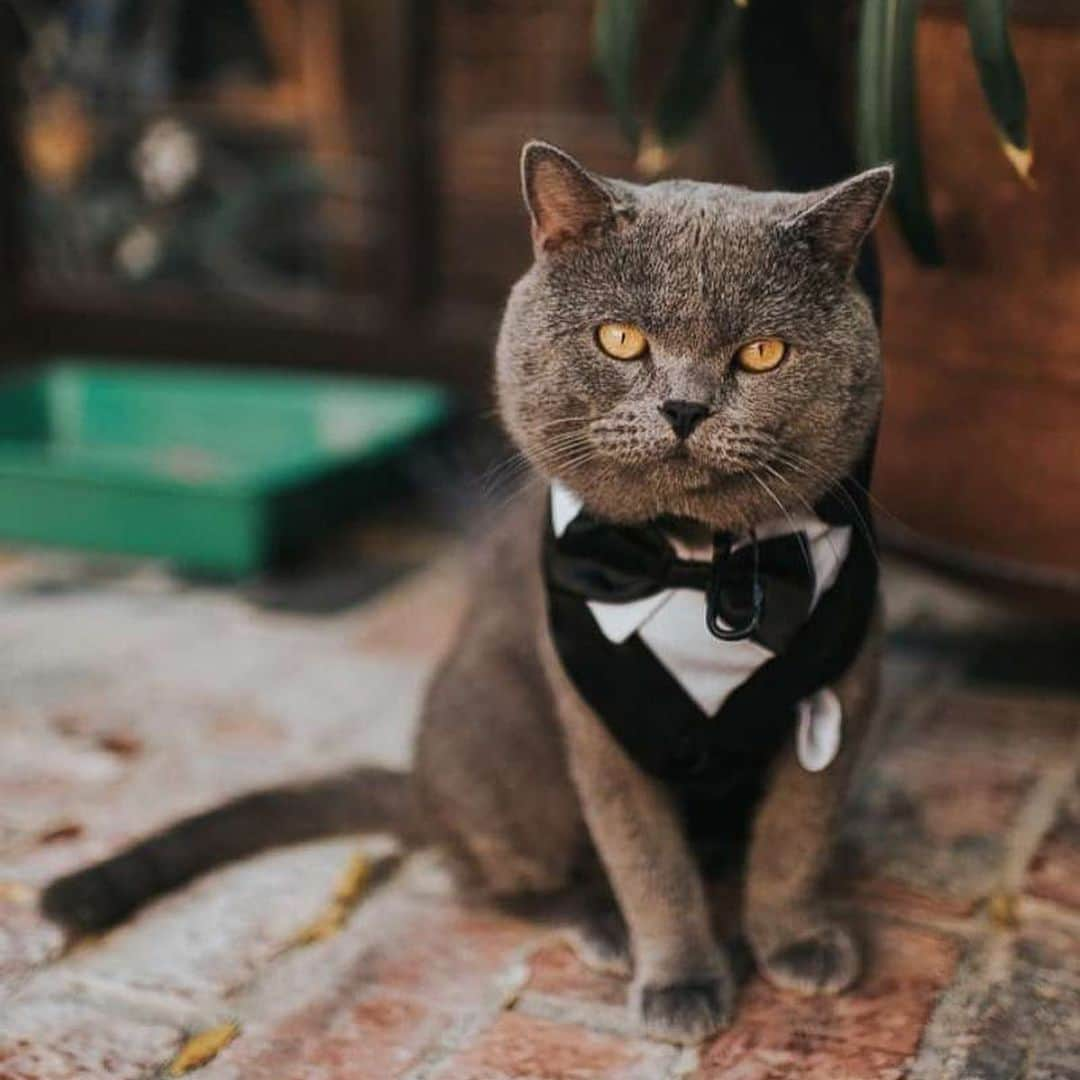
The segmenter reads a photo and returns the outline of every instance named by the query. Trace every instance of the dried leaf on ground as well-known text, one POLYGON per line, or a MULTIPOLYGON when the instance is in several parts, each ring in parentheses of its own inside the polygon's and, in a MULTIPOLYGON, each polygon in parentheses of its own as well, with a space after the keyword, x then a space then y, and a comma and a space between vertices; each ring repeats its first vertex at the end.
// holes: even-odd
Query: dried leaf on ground
POLYGON ((167 1070, 169 1076, 178 1077, 202 1067, 213 1059, 238 1036, 240 1029, 238 1024, 230 1021, 198 1032, 187 1040, 173 1059, 167 1070))
POLYGON ((48 844, 66 841, 79 838, 84 832, 83 826, 76 822, 64 822, 46 829, 38 835, 38 843, 48 844))
POLYGON ((311 944, 329 937, 341 930, 353 908, 357 905, 367 888, 370 876, 370 863, 364 855, 358 853, 351 858, 344 872, 337 881, 331 901, 319 916, 295 936, 293 943, 297 945, 311 944))
POLYGON ((1019 924, 1019 904, 1017 895, 1004 892, 996 892, 989 897, 987 908, 989 917, 992 923, 999 928, 1008 930, 1015 929, 1019 924))

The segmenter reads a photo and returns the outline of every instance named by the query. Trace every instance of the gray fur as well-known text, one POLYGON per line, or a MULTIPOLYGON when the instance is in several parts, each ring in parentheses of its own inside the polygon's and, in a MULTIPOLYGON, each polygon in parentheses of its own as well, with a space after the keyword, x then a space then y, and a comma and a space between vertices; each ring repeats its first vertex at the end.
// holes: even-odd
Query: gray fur
MULTIPOLYGON (((883 392, 877 336, 868 303, 851 279, 852 263, 888 189, 890 170, 878 169, 820 194, 761 194, 727 186, 673 180, 645 187, 594 177, 556 148, 532 142, 523 154, 523 183, 537 260, 511 292, 497 346, 496 387, 505 427, 542 478, 563 480, 600 516, 629 523, 674 514, 688 532, 742 527, 803 509, 850 469, 875 424, 883 392), (595 328, 604 321, 634 322, 647 333, 652 350, 641 361, 613 361, 596 347, 595 328), (789 356, 772 372, 750 375, 732 364, 734 350, 750 339, 776 336, 789 343, 789 356), (668 398, 707 404, 711 414, 680 444, 657 409, 668 398)), ((730 964, 716 937, 705 885, 668 791, 632 763, 565 677, 548 635, 539 567, 545 496, 531 488, 477 548, 472 602, 456 644, 435 675, 425 704, 413 771, 407 779, 369 770, 282 793, 263 793, 187 822, 49 888, 43 903, 53 917, 79 928, 109 923, 158 891, 222 861, 286 837, 303 838, 323 827, 392 828, 413 844, 437 842, 451 855, 463 883, 499 900, 584 894, 583 954, 608 968, 633 970, 632 1001, 646 1033, 680 1042, 702 1039, 732 1016, 734 988, 730 964), (286 830, 269 807, 303 812, 306 821, 286 830)), ((859 962, 856 940, 828 912, 818 893, 835 822, 873 715, 877 635, 835 689, 845 710, 845 744, 839 760, 820 774, 803 771, 790 748, 776 765, 756 818, 746 867, 744 925, 760 969, 777 984, 800 992, 836 992, 855 979, 859 962)))

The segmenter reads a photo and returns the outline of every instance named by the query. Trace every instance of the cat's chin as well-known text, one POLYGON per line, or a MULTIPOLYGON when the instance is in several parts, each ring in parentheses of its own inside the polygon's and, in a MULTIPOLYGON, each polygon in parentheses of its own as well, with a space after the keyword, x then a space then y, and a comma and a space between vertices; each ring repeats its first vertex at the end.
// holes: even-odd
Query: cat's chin
POLYGON ((718 475, 713 469, 684 457, 680 458, 670 457, 665 460, 665 483, 679 490, 686 492, 703 492, 712 490, 717 486, 718 475))
POLYGON ((686 495, 703 495, 724 493, 734 487, 740 487, 751 482, 750 473, 744 469, 724 468, 703 462, 685 455, 672 455, 664 459, 665 484, 686 495))
POLYGON ((741 502, 746 494, 756 495, 759 491, 748 469, 723 468, 700 461, 685 454, 677 455, 672 454, 663 457, 646 466, 637 465, 627 469, 625 480, 637 490, 650 493, 651 501, 665 503, 664 512, 678 512, 677 508, 692 502, 696 505, 709 504, 715 500, 721 503, 741 502))
POLYGON ((766 494, 752 472, 747 469, 713 467, 695 464, 685 466, 675 474, 669 473, 661 484, 663 512, 682 516, 715 530, 747 528, 771 518, 777 513, 777 502, 766 494))
POLYGON ((680 478, 680 488, 683 492, 693 495, 717 493, 733 485, 741 483, 745 480, 745 474, 731 473, 726 473, 701 467, 692 470, 688 470, 685 476, 680 478))

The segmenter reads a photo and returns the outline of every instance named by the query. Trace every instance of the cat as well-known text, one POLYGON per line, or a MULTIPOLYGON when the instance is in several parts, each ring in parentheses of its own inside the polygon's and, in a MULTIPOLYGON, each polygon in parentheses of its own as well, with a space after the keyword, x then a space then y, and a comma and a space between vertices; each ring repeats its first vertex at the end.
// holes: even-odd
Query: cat
POLYGON ((409 775, 363 766, 317 782, 250 794, 173 826, 114 857, 50 884, 41 901, 47 915, 79 931, 110 926, 151 897, 219 864, 279 844, 366 830, 394 831, 407 847, 438 844, 449 855, 463 885, 497 902, 581 894, 579 946, 586 960, 631 977, 631 1004, 646 1035, 677 1042, 698 1042, 732 1019, 736 981, 711 916, 705 877, 716 862, 743 867, 743 928, 759 971, 777 986, 804 993, 835 993, 853 984, 861 968, 859 943, 821 897, 821 883, 844 798, 873 729, 880 642, 875 563, 864 489, 884 392, 877 331, 872 309, 852 268, 888 194, 892 173, 885 165, 811 194, 761 193, 724 185, 672 180, 642 185, 596 176, 558 148, 534 140, 522 150, 522 175, 535 259, 509 296, 496 347, 495 387, 502 422, 535 476, 476 549, 470 604, 458 638, 430 681, 409 775))

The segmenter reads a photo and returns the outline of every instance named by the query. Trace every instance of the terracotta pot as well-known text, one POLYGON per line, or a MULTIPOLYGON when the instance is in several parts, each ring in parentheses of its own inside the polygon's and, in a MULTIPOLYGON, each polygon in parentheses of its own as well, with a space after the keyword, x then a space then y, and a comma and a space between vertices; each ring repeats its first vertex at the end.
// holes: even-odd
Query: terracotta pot
POLYGON ((1075 112, 1080 96, 1080 24, 1020 25, 1016 35, 1017 52, 1028 82, 1038 188, 1024 188, 1004 159, 978 85, 963 24, 949 15, 925 18, 919 40, 923 139, 932 200, 948 262, 943 270, 916 267, 891 225, 884 228, 880 246, 887 273, 885 341, 888 372, 887 404, 878 460, 876 492, 887 511, 879 516, 885 535, 925 555, 975 572, 1080 591, 1080 132, 1075 112))

